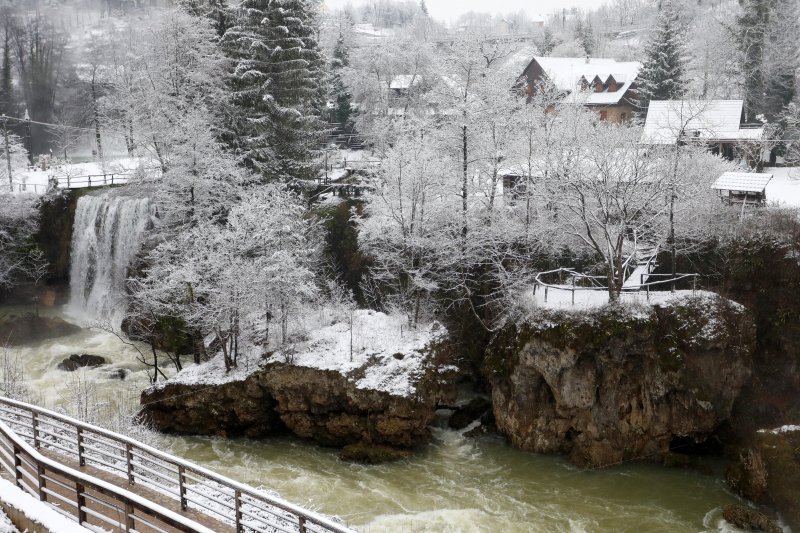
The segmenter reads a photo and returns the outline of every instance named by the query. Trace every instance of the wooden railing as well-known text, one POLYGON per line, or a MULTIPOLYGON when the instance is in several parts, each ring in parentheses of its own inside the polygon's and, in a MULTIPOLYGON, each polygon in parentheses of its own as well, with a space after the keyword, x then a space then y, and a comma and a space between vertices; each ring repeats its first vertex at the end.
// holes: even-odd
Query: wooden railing
POLYGON ((37 448, 61 454, 83 466, 88 465, 116 475, 130 485, 139 484, 173 499, 185 510, 190 508, 235 528, 237 532, 253 532, 318 533, 327 532, 348 533, 353 530, 322 515, 304 509, 262 491, 237 482, 126 437, 45 409, 6 398, 0 398, 0 452, 3 467, 13 474, 23 489, 43 500, 51 496, 61 502, 75 502, 76 516, 79 522, 89 514, 98 513, 91 507, 104 506, 118 510, 124 521, 112 521, 114 526, 126 531, 136 526, 135 521, 146 522, 141 513, 157 518, 159 522, 184 531, 207 531, 209 530, 138 496, 63 465, 38 453, 37 448), (52 483, 75 497, 71 500, 49 489, 48 483, 52 483), (87 498, 92 498, 92 505, 87 505, 87 498))
POLYGON ((112 174, 105 174, 78 176, 54 176, 59 188, 77 188, 94 187, 124 184, 128 182, 129 174, 112 174))

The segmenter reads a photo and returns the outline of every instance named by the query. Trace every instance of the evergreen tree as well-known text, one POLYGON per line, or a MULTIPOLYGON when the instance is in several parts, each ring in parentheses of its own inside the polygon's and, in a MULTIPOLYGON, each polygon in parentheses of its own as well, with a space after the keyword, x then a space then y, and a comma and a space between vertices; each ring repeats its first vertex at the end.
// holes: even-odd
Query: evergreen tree
MULTIPOLYGON (((2 64, 0 67, 0 115, 9 115, 13 114, 13 92, 10 51, 11 44, 10 39, 10 20, 7 19, 4 25, 2 57, 2 64)), ((3 11, 2 14, 7 17, 7 12, 3 11)))
POLYGON ((797 40, 800 33, 800 8, 797 0, 774 0, 771 6, 770 19, 766 36, 766 48, 764 60, 764 84, 765 88, 763 106, 760 111, 769 121, 773 122, 779 118, 788 104, 793 100, 796 90, 796 74, 800 66, 800 51, 797 40))
POLYGON ((324 128, 319 116, 324 102, 322 80, 324 63, 318 47, 313 16, 313 0, 244 0, 231 15, 233 24, 223 35, 223 42, 236 63, 231 76, 232 101, 235 107, 228 141, 240 156, 246 166, 258 172, 268 181, 311 178, 315 172, 311 151, 319 146, 324 128))
POLYGON ((429 16, 429 12, 425 2, 425 0, 420 0, 420 9, 425 16, 429 16))
POLYGON ((331 61, 330 97, 334 106, 334 119, 344 131, 348 132, 352 131, 352 96, 345 85, 342 75, 342 69, 349 66, 349 52, 344 41, 344 37, 340 34, 339 38, 333 51, 333 57, 331 61))
POLYGON ((545 27, 543 33, 542 42, 540 48, 540 53, 545 56, 550 55, 554 48, 560 44, 560 40, 554 35, 552 31, 549 27, 545 27))
POLYGON ((769 17, 769 0, 739 0, 743 13, 737 18, 738 30, 738 45, 742 58, 743 90, 745 105, 745 112, 748 120, 752 120, 761 112, 765 87, 763 67, 763 62, 769 17))
POLYGON ((665 3, 659 15, 657 28, 650 38, 645 49, 645 59, 637 79, 639 103, 639 114, 643 119, 646 113, 650 100, 679 100, 683 98, 686 92, 686 83, 684 79, 685 63, 685 57, 684 34, 671 3, 665 3))
POLYGON ((576 21, 575 36, 576 39, 580 44, 587 56, 591 56, 594 49, 594 39, 593 30, 589 21, 590 20, 583 21, 581 16, 578 16, 576 21))

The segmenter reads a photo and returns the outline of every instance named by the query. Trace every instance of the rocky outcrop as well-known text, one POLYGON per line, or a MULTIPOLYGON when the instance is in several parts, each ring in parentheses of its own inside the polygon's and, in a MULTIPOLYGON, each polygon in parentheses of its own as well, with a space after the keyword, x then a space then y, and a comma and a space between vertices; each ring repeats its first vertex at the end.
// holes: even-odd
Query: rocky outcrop
POLYGON ((83 367, 89 367, 93 368, 101 366, 107 363, 104 357, 87 354, 72 354, 57 365, 57 369, 59 370, 71 372, 83 367))
POLYGON ((46 317, 33 314, 26 314, 21 316, 12 315, 0 318, 0 344, 6 344, 12 346, 16 346, 69 335, 79 332, 82 328, 57 317, 46 317))
POLYGON ((726 505, 723 509, 722 515, 726 521, 735 526, 746 531, 762 531, 766 533, 783 533, 783 530, 771 519, 763 513, 744 507, 736 505, 726 505))
POLYGON ((237 380, 212 386, 200 384, 167 383, 160 387, 152 387, 142 392, 139 419, 147 425, 167 433, 202 435, 259 437, 279 433, 283 428, 275 409, 275 401, 262 386, 259 375, 255 374, 241 381, 237 380))
POLYGON ((441 392, 435 371, 428 372, 417 384, 416 392, 411 398, 382 391, 357 387, 347 376, 332 370, 323 370, 284 363, 271 363, 242 379, 216 385, 168 383, 161 387, 148 389, 142 394, 140 418, 156 429, 173 433, 230 436, 265 437, 288 430, 298 436, 311 439, 326 446, 344 447, 350 445, 343 457, 373 462, 377 456, 389 459, 404 457, 405 453, 387 453, 389 448, 402 451, 426 441, 429 437, 428 425, 433 418, 441 392))
POLYGON ((707 297, 676 300, 670 304, 632 311, 615 308, 570 313, 543 310, 522 323, 509 325, 490 342, 483 368, 492 386, 493 409, 498 429, 507 436, 513 445, 532 452, 568 454, 572 462, 583 467, 606 465, 629 459, 658 457, 668 451, 673 440, 701 442, 714 433, 729 416, 740 389, 749 376, 754 345, 754 328, 751 315, 741 306, 720 298, 707 297))
POLYGON ((759 432, 755 435, 753 444, 741 452, 738 462, 727 469, 726 477, 733 490, 740 495, 758 504, 774 506, 780 513, 786 523, 795 531, 800 530, 800 426, 787 426, 776 430, 759 432))

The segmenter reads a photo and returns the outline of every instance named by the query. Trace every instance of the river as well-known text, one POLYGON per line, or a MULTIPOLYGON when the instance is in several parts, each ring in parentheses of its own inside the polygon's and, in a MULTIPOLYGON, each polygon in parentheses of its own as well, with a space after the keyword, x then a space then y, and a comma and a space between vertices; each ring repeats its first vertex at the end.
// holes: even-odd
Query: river
MULTIPOLYGON (((499 437, 468 438, 456 431, 434 426, 432 442, 409 460, 371 467, 339 461, 336 450, 322 448, 308 442, 288 437, 260 440, 177 437, 140 433, 152 444, 242 482, 272 490, 291 501, 345 519, 349 524, 369 532, 458 531, 541 531, 676 532, 721 531, 720 506, 738 501, 725 487, 719 461, 708 460, 709 473, 632 463, 597 471, 580 471, 561 458, 537 455, 512 449, 499 437)), ((116 429, 125 425, 122 420, 135 409, 139 390, 147 384, 147 374, 134 349, 110 333, 85 328, 79 334, 6 350, 5 358, 23 363, 24 381, 34 400, 49 407, 83 415, 116 429), (111 362, 109 366, 69 374, 55 369, 58 362, 72 353, 87 353, 104 356, 111 362), (109 369, 123 369, 128 373, 125 381, 109 378, 109 369)), ((0 313, 22 312, 26 309, 3 308, 0 313)), ((46 314, 62 315, 61 310, 43 310, 46 314)))

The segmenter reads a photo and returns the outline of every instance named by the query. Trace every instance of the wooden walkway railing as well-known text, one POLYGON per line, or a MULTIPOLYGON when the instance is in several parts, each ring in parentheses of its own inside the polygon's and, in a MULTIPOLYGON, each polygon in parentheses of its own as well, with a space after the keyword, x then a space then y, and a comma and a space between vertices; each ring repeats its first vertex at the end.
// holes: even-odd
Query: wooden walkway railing
POLYGON ((42 408, 5 398, 0 398, 0 465, 12 475, 20 487, 41 500, 66 505, 62 510, 70 509, 72 517, 83 523, 89 514, 122 531, 142 530, 155 531, 190 531, 207 532, 211 530, 138 495, 59 463, 51 457, 64 456, 82 466, 91 466, 118 476, 121 482, 132 486, 141 485, 180 502, 180 508, 196 510, 220 522, 230 524, 238 532, 333 533, 352 533, 351 529, 317 513, 306 510, 262 491, 237 482, 126 437, 42 408), (112 511, 99 513, 98 507, 112 511), (109 515, 123 518, 114 521, 109 515))

